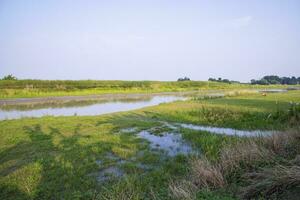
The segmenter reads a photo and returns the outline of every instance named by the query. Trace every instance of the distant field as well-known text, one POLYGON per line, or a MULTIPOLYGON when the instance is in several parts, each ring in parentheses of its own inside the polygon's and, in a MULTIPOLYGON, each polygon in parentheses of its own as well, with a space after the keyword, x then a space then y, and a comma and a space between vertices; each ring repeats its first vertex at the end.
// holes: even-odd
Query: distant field
POLYGON ((232 84, 215 82, 203 81, 161 82, 163 81, 98 81, 90 80, 72 81, 68 80, 64 81, 32 80, 0 80, 0 98, 19 98, 42 97, 52 96, 89 95, 93 94, 116 93, 137 93, 183 91, 199 90, 230 89, 262 88, 284 88, 288 86, 276 85, 271 85, 267 86, 244 84, 232 84))

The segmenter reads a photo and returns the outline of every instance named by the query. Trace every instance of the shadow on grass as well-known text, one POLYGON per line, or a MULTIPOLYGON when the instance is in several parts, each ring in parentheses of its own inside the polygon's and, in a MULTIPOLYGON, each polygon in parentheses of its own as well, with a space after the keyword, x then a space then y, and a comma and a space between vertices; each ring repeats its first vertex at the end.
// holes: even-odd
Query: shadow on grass
POLYGON ((46 133, 39 123, 33 126, 24 126, 24 133, 28 136, 28 140, 20 142, 0 153, 0 163, 4 166, 0 170, 0 175, 5 181, 0 182, 0 199, 90 199, 94 197, 96 191, 100 186, 93 177, 87 175, 94 171, 99 170, 99 166, 95 162, 103 152, 111 151, 115 144, 122 149, 123 139, 125 144, 137 142, 121 136, 119 143, 104 141, 94 140, 95 138, 89 135, 81 134, 81 124, 77 124, 70 136, 66 136, 56 127, 49 126, 46 133), (25 167, 31 164, 38 164, 41 168, 39 173, 28 174, 22 171, 25 167), (35 187, 31 188, 26 184, 32 180, 36 180, 35 187), (18 178, 29 180, 21 183, 18 178))

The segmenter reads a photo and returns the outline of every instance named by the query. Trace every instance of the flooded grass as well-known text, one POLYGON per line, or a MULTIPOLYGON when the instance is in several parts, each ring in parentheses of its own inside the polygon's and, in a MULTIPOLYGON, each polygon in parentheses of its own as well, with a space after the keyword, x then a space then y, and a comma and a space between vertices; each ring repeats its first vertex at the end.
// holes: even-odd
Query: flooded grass
POLYGON ((222 134, 232 136, 245 136, 249 137, 260 136, 267 136, 271 135, 276 132, 274 131, 268 131, 256 130, 252 131, 238 130, 230 128, 224 128, 216 127, 204 126, 189 124, 178 124, 180 127, 193 130, 202 131, 206 131, 215 134, 222 134))
POLYGON ((128 128, 125 128, 120 130, 120 133, 133 133, 137 131, 139 129, 136 127, 132 127, 128 128))
POLYGON ((161 150, 167 154, 169 156, 175 156, 180 154, 187 155, 193 153, 193 150, 191 146, 186 142, 184 142, 180 134, 170 133, 162 133, 159 135, 155 135, 152 133, 148 131, 141 131, 138 135, 139 137, 147 140, 150 144, 152 150, 161 150))
POLYGON ((100 171, 96 176, 97 181, 99 182, 103 182, 111 180, 111 179, 120 178, 125 175, 124 174, 124 173, 120 168, 113 166, 106 168, 100 171))
MULTIPOLYGON (((170 195, 169 186, 170 180, 182 180, 189 172, 190 166, 190 152, 196 152, 201 156, 205 156, 212 165, 220 160, 220 155, 235 155, 235 145, 245 144, 250 137, 238 137, 232 131, 276 130, 297 129, 299 125, 285 113, 289 112, 289 101, 299 102, 299 90, 282 93, 268 93, 266 97, 259 94, 251 94, 213 99, 191 100, 174 102, 128 112, 111 114, 99 116, 78 116, 29 118, 0 121, 0 199, 117 199, 124 197, 134 199, 175 199, 170 195), (230 128, 230 135, 219 134, 209 132, 202 127, 210 127, 216 132, 220 130, 213 127, 221 127, 230 128), (281 113, 279 118, 268 116, 277 112, 278 109, 281 113), (190 124, 194 124, 197 128, 190 129, 190 124), (179 124, 185 124, 189 127, 183 127, 179 124)), ((209 199, 233 199, 238 198, 236 189, 244 184, 242 179, 238 178, 245 168, 241 165, 235 176, 231 176, 232 185, 225 189, 198 190, 196 197, 209 199)), ((274 138, 267 143, 266 147, 283 153, 287 158, 295 156, 296 148, 291 149, 289 145, 281 146, 287 144, 283 138, 274 138)), ((251 170, 259 169, 262 165, 251 164, 251 170)), ((293 147, 299 146, 297 140, 293 138, 293 147)), ((284 160, 273 158, 284 165, 284 160)), ((247 157, 246 151, 238 151, 247 157)))

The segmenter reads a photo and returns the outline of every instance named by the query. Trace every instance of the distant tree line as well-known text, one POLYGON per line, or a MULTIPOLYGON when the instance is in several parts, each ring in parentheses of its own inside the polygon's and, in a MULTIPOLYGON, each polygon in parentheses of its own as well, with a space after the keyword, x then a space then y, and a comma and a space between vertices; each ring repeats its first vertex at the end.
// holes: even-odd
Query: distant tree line
POLYGON ((232 84, 230 83, 240 83, 240 82, 227 79, 218 78, 218 79, 213 78, 209 78, 208 81, 220 82, 232 84))
POLYGON ((176 81, 190 81, 190 78, 186 77, 182 78, 180 78, 176 81))
POLYGON ((267 85, 272 84, 278 84, 293 85, 300 84, 300 77, 296 78, 295 76, 289 77, 281 77, 274 75, 268 75, 270 76, 265 76, 259 80, 252 79, 251 82, 251 84, 267 85))

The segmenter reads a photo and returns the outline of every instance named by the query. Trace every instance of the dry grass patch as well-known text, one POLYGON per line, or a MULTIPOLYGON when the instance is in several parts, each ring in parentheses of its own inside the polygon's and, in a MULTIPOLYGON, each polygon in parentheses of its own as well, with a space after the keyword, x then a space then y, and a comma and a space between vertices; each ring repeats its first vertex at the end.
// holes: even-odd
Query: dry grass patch
POLYGON ((275 154, 286 157, 291 155, 294 156, 298 153, 300 152, 300 136, 299 132, 295 131, 290 131, 286 132, 280 132, 260 139, 260 143, 268 149, 274 152, 274 154, 275 154))
POLYGON ((220 155, 220 159, 219 162, 221 166, 223 174, 228 174, 233 172, 241 167, 251 167, 260 161, 267 161, 272 160, 274 155, 273 152, 263 146, 256 143, 253 139, 249 139, 244 142, 239 143, 223 148, 220 155))
POLYGON ((169 188, 170 196, 176 199, 185 200, 191 200, 196 199, 196 196, 197 186, 193 184, 190 180, 181 180, 179 181, 171 181, 169 185, 169 188))
POLYGON ((243 199, 250 199, 254 198, 258 196, 262 196, 266 198, 272 196, 273 194, 277 194, 285 191, 285 190, 297 187, 299 190, 300 184, 300 166, 296 165, 288 166, 278 165, 268 169, 264 169, 258 172, 248 173, 244 175, 244 179, 250 180, 250 185, 242 189, 241 195, 243 199))
POLYGON ((217 164, 213 164, 203 157, 199 159, 195 159, 191 161, 191 178, 194 184, 201 188, 215 188, 222 187, 225 185, 225 181, 223 175, 221 171, 221 167, 217 164))
POLYGON ((219 160, 214 164, 204 157, 194 159, 190 161, 190 172, 183 182, 171 182, 169 188, 174 197, 178 199, 193 199, 198 191, 204 188, 209 189, 217 189, 225 186, 229 186, 232 181, 231 177, 236 171, 240 171, 236 175, 246 183, 248 183, 248 187, 242 187, 239 189, 241 198, 246 199, 250 199, 259 197, 270 198, 294 188, 300 188, 300 134, 296 131, 287 131, 289 132, 276 133, 269 136, 249 138, 221 149, 219 160))
POLYGON ((204 188, 207 189, 214 189, 223 187, 227 184, 223 176, 220 165, 213 164, 204 157, 200 157, 202 158, 198 158, 190 160, 190 172, 189 176, 185 179, 180 181, 171 181, 169 185, 169 190, 172 197, 176 199, 184 199, 188 200, 195 199, 197 191, 204 188))

